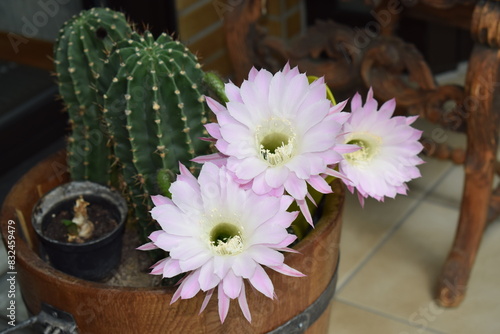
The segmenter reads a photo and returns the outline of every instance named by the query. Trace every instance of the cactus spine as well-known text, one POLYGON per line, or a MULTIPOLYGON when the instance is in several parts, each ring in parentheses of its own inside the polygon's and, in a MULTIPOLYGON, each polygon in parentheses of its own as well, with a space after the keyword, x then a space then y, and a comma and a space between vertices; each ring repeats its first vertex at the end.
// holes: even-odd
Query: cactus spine
POLYGON ((198 138, 208 135, 203 125, 207 122, 202 89, 204 73, 195 56, 181 43, 164 34, 155 41, 151 33, 147 32, 142 36, 132 31, 121 13, 102 8, 92 8, 69 20, 63 27, 55 47, 56 68, 59 81, 59 90, 68 110, 72 127, 72 133, 68 143, 68 163, 72 179, 86 179, 101 183, 110 183, 110 166, 119 166, 122 183, 127 190, 139 222, 141 235, 145 237, 156 228, 148 212, 153 207, 149 196, 168 192, 168 185, 179 171, 178 166, 179 162, 194 170, 194 165, 190 160, 196 156, 208 153, 210 144, 198 138))
POLYGON ((55 64, 58 80, 60 94, 65 104, 69 114, 72 131, 68 141, 68 166, 73 180, 89 180, 107 185, 110 180, 110 169, 112 162, 112 155, 99 105, 102 105, 101 96, 97 91, 97 82, 104 66, 104 60, 116 41, 128 38, 131 30, 123 14, 111 10, 107 8, 93 8, 79 14, 66 22, 60 31, 59 37, 55 45, 55 64))
POLYGON ((119 42, 109 57, 102 78, 103 87, 109 87, 104 96, 104 114, 114 146, 114 151, 122 167, 124 180, 129 187, 130 195, 145 236, 156 229, 148 213, 151 208, 150 195, 160 194, 161 188, 156 180, 159 173, 161 178, 179 172, 178 166, 179 162, 193 169, 194 165, 189 161, 196 156, 208 153, 209 143, 198 139, 207 134, 203 126, 207 121, 202 90, 204 73, 195 56, 181 43, 164 34, 155 41, 151 33, 147 32, 142 36, 133 32, 130 39, 119 42))

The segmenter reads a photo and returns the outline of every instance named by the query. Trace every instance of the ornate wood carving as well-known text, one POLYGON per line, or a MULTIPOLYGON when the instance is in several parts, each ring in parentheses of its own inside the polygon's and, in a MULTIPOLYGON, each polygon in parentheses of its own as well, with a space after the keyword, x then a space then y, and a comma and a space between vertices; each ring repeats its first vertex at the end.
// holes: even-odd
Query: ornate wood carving
POLYGON ((413 115, 419 115, 435 123, 439 123, 446 128, 463 131, 465 127, 465 118, 459 116, 463 114, 463 102, 465 97, 463 88, 455 85, 448 85, 438 86, 429 67, 418 50, 411 44, 406 43, 399 38, 381 36, 372 42, 367 48, 363 56, 361 64, 361 76, 366 87, 374 87, 375 96, 383 100, 387 100, 393 97, 397 99, 398 107, 413 115))
POLYGON ((477 42, 470 58, 466 82, 466 94, 476 102, 467 123, 467 151, 465 163, 465 182, 458 226, 454 243, 446 261, 441 275, 438 281, 438 300, 444 306, 458 306, 464 297, 468 280, 488 217, 489 205, 492 198, 497 201, 491 204, 498 204, 498 190, 493 198, 491 192, 495 167, 498 138, 498 115, 496 111, 500 110, 500 91, 498 84, 500 77, 500 63, 499 36, 497 26, 500 19, 500 3, 496 1, 482 1, 476 5, 472 20, 471 33, 477 42))
POLYGON ((375 96, 383 100, 396 97, 399 109, 413 115, 419 115, 439 124, 446 128, 464 132, 468 115, 464 101, 465 97, 463 88, 455 85, 438 86, 427 64, 418 50, 412 45, 396 37, 380 35, 371 35, 331 21, 321 21, 309 28, 303 36, 288 44, 280 39, 266 35, 258 24, 262 2, 258 0, 242 2, 230 12, 225 21, 226 34, 228 47, 235 71, 235 82, 241 83, 252 66, 277 71, 288 61, 310 75, 325 76, 326 81, 339 99, 344 99, 352 95, 356 89, 374 87, 375 96))
MULTIPOLYGON (((339 99, 352 95, 354 89, 366 89, 371 86, 377 98, 385 100, 395 97, 400 113, 419 115, 448 129, 465 132, 467 136, 467 150, 451 147, 428 138, 423 139, 426 154, 442 159, 448 159, 458 164, 464 164, 466 178, 459 222, 454 244, 438 282, 438 301, 445 306, 456 306, 461 302, 485 225, 500 213, 500 186, 492 192, 493 172, 500 173, 500 167, 496 159, 498 117, 494 110, 500 110, 500 89, 498 85, 500 77, 500 32, 497 28, 500 20, 500 1, 481 1, 476 5, 471 22, 471 32, 477 42, 470 60, 465 88, 454 85, 437 85, 427 63, 415 47, 390 34, 395 24, 394 20, 378 34, 360 36, 358 30, 332 22, 320 22, 309 28, 303 36, 289 44, 281 40, 267 36, 258 26, 261 4, 261 0, 248 0, 243 2, 229 15, 226 33, 230 52, 236 72, 236 81, 241 82, 252 65, 277 71, 288 61, 310 75, 325 76, 327 83, 339 99)), ((456 5, 470 5, 476 2, 472 0, 423 0, 422 4, 446 10, 456 5)), ((387 4, 386 0, 367 0, 380 7, 374 9, 377 14, 387 4)))

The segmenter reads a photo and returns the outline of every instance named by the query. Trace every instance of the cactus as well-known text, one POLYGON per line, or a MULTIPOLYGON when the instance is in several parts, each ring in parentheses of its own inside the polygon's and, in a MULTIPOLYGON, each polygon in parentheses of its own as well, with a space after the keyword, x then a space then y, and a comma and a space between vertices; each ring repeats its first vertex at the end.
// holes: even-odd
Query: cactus
POLYGON ((72 127, 72 133, 68 143, 68 163, 72 179, 86 179, 101 183, 110 183, 110 166, 119 166, 122 183, 126 188, 140 225, 141 236, 145 237, 156 228, 148 212, 152 206, 150 195, 162 193, 168 195, 168 186, 179 171, 178 164, 182 163, 194 171, 195 167, 190 160, 196 156, 208 153, 210 144, 198 138, 208 135, 203 125, 207 122, 204 103, 203 80, 204 73, 195 56, 181 43, 164 34, 155 41, 151 33, 147 32, 142 36, 131 30, 122 14, 103 8, 92 8, 69 20, 63 27, 55 47, 56 66, 60 92, 68 110, 72 127))
POLYGON ((102 103, 100 94, 96 91, 97 81, 104 66, 104 61, 113 46, 117 41, 128 38, 131 30, 123 14, 106 8, 92 8, 67 21, 61 29, 59 37, 55 45, 55 66, 58 78, 59 92, 64 102, 69 114, 72 131, 68 141, 68 167, 73 180, 89 180, 104 184, 110 183, 110 169, 113 161, 111 151, 102 114, 99 107, 102 103))
POLYGON ((162 186, 158 184, 158 179, 168 182, 168 176, 179 173, 178 164, 180 162, 194 170, 194 165, 190 160, 196 156, 208 153, 209 143, 199 139, 207 134, 203 125, 207 122, 202 89, 204 73, 195 56, 181 43, 164 34, 155 41, 151 33, 147 32, 142 36, 133 32, 130 39, 119 42, 108 58, 101 80, 102 89, 108 88, 104 96, 104 107, 103 111, 114 147, 114 151, 122 167, 124 181, 128 185, 130 196, 145 237, 156 228, 148 213, 152 206, 150 195, 161 194, 162 186))

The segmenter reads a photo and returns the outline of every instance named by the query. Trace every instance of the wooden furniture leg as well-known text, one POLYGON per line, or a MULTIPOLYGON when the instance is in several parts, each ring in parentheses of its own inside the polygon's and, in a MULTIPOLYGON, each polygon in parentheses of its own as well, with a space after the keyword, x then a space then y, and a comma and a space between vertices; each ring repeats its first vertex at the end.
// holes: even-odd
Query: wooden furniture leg
POLYGON ((250 1, 241 1, 227 12, 224 19, 224 26, 227 46, 235 74, 235 83, 240 84, 246 77, 250 69, 255 65, 254 60, 258 58, 257 51, 255 47, 256 41, 261 37, 258 31, 255 22, 261 17, 262 4, 261 0, 252 0, 250 1))
POLYGON ((498 119, 497 114, 500 109, 500 91, 499 87, 500 59, 500 36, 498 28, 498 23, 500 19, 500 1, 481 1, 476 6, 473 16, 471 31, 476 43, 469 61, 466 83, 466 92, 465 107, 467 122, 467 147, 465 163, 465 182, 461 206, 460 216, 453 246, 444 265, 438 284, 437 298, 440 304, 447 307, 458 306, 463 299, 470 274, 486 223, 492 187, 496 157, 498 134, 498 119))
MULTIPOLYGON (((262 0, 241 1, 226 17, 225 30, 229 51, 236 73, 236 82, 241 82, 251 66, 263 67, 274 71, 280 68, 275 66, 272 55, 278 54, 309 74, 318 76, 325 75, 326 81, 333 91, 338 92, 345 88, 374 87, 376 97, 385 100, 396 97, 399 107, 408 114, 417 114, 448 129, 467 132, 467 151, 450 147, 447 143, 425 142, 427 153, 432 156, 464 164, 465 182, 458 226, 453 245, 438 281, 437 300, 443 306, 458 306, 463 299, 470 274, 486 224, 500 214, 500 186, 491 193, 495 169, 500 176, 500 165, 496 160, 498 133, 498 112, 500 108, 500 0, 477 1, 471 23, 471 32, 476 44, 469 61, 465 92, 461 87, 453 85, 437 86, 429 67, 416 48, 393 36, 377 36, 367 45, 361 47, 355 43, 356 35, 354 29, 332 22, 319 22, 310 28, 302 38, 289 45, 267 36, 258 27, 262 0), (447 102, 453 102, 457 107, 452 110, 447 109, 447 102), (408 84, 406 77, 411 78, 412 84, 408 84)), ((452 7, 459 2, 455 0, 424 0, 425 4, 443 9, 452 7)), ((382 10, 390 3, 384 0, 375 12, 382 10)), ((393 27, 389 26, 383 33, 390 34, 393 27)), ((473 0, 461 0, 460 3, 473 3, 473 0)), ((393 25, 397 23, 397 17, 393 17, 393 25)))

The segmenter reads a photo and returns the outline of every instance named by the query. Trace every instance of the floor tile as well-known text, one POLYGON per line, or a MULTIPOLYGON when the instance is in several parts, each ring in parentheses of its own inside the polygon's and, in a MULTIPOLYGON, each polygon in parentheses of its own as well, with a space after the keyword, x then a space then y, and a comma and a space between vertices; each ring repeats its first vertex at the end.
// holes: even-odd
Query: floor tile
MULTIPOLYGON (((426 162, 418 167, 423 177, 413 180, 408 184, 411 190, 425 191, 433 187, 454 165, 450 160, 440 160, 436 158, 429 157, 422 153, 421 158, 426 162)), ((424 131, 423 136, 427 141, 431 140, 440 143, 447 143, 450 145, 465 147, 465 142, 463 142, 462 135, 443 130, 441 126, 434 124, 422 119, 418 119, 413 125, 417 129, 424 131)))
MULTIPOLYGON (((449 170, 446 176, 442 180, 429 195, 428 199, 430 200, 437 201, 444 204, 459 208, 462 198, 463 191, 465 180, 465 171, 463 166, 452 166, 449 170)), ((499 177, 495 175, 492 188, 499 184, 499 177)))
POLYGON ((344 208, 343 222, 343 226, 341 234, 341 255, 339 269, 339 278, 338 285, 341 286, 346 279, 350 276, 370 253, 385 239, 402 219, 415 205, 415 199, 405 196, 399 196, 394 199, 386 199, 385 203, 380 203, 372 199, 367 199, 363 208, 361 206, 356 196, 349 194, 346 197, 346 204, 344 208))
POLYGON ((400 303, 407 302, 409 312, 422 297, 430 298, 434 280, 438 274, 452 241, 457 218, 457 211, 425 202, 416 208, 412 214, 381 248, 377 251, 367 263, 345 287, 339 295, 343 298, 355 302, 365 302, 364 292, 378 297, 365 300, 369 302, 375 299, 381 302, 387 301, 385 312, 401 310, 400 303), (414 284, 415 288, 407 289, 414 284), (377 282, 376 286, 371 282, 377 282))
POLYGON ((408 319, 408 323, 417 325, 421 323, 434 329, 453 334, 482 333, 500 333, 500 324, 497 320, 500 309, 500 290, 498 284, 499 273, 498 258, 500 251, 500 228, 493 224, 485 237, 469 284, 469 293, 462 305, 455 309, 443 309, 436 306, 433 301, 433 291, 440 271, 452 243, 458 215, 458 211, 451 208, 424 201, 391 237, 338 293, 339 299, 403 319, 408 319))
POLYGON ((426 162, 418 166, 418 167, 422 176, 419 178, 413 180, 408 183, 409 190, 408 195, 412 197, 417 197, 435 187, 437 183, 441 181, 454 166, 451 162, 438 160, 436 159, 423 156, 422 159, 426 162))
POLYGON ((352 334, 357 333, 384 334, 408 334, 419 333, 423 334, 430 333, 436 333, 436 331, 429 331, 421 327, 413 327, 401 321, 395 320, 383 315, 361 308, 349 304, 338 300, 334 300, 332 307, 330 322, 329 333, 334 334, 352 334))
MULTIPOLYGON (((464 134, 446 130, 441 125, 432 123, 424 119, 419 119, 412 125, 418 129, 424 131, 423 136, 427 142, 431 141, 437 144, 447 145, 456 148, 466 149, 466 138, 464 134)), ((456 166, 449 160, 442 160, 422 154, 422 159, 426 162, 419 166, 422 174, 422 178, 417 179, 409 183, 410 189, 428 189, 434 186, 436 182, 454 166, 456 166)))
POLYGON ((466 296, 464 300, 460 306, 456 308, 447 310, 435 320, 434 326, 437 328, 446 328, 449 333, 471 333, 494 334, 500 333, 500 323, 499 319, 500 311, 500 267, 499 263, 500 249, 500 222, 498 221, 488 227, 483 237, 471 275, 466 296))
POLYGON ((412 125, 414 127, 424 132, 425 137, 429 139, 438 144, 445 144, 456 148, 460 148, 464 149, 466 146, 466 135, 462 133, 445 129, 442 125, 430 122, 430 121, 422 118, 418 118, 412 125))
POLYGON ((458 210, 460 205, 463 191, 464 181, 464 168, 461 166, 455 166, 449 170, 449 172, 444 179, 440 182, 429 196, 428 200, 436 201, 445 205, 456 207, 458 210))

